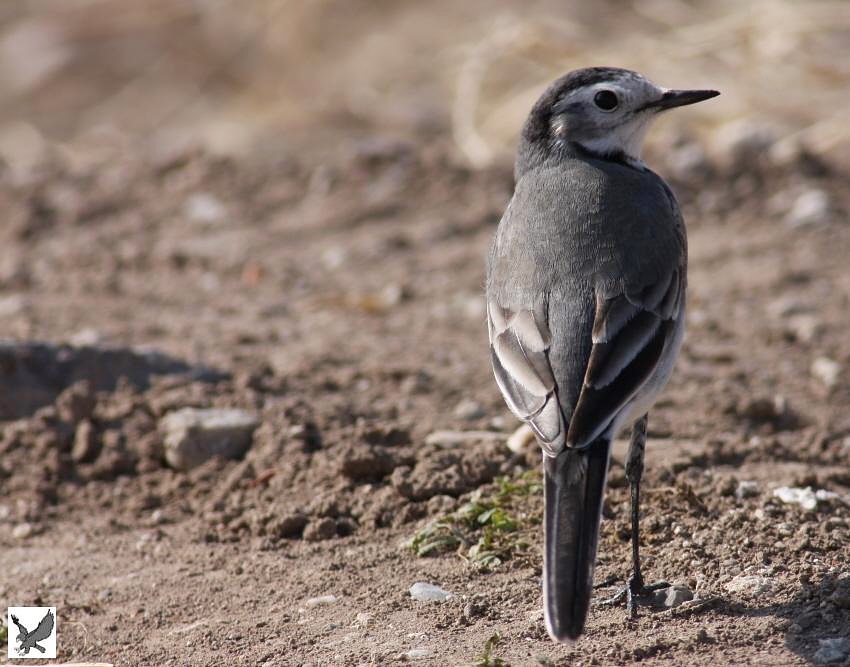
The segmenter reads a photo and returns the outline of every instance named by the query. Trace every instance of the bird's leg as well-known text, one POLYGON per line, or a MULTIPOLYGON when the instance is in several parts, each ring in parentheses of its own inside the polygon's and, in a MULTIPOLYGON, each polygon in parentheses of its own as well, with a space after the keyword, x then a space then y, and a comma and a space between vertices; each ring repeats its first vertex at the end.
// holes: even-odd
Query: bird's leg
POLYGON ((636 421, 633 427, 625 468, 626 476, 630 486, 630 509, 631 531, 632 561, 632 573, 625 588, 607 602, 616 603, 626 600, 627 612, 630 617, 634 617, 636 613, 636 604, 651 603, 651 592, 670 586, 665 582, 659 582, 647 586, 644 581, 640 563, 639 546, 639 520, 640 486, 644 465, 644 456, 648 416, 645 415, 636 421))
POLYGON ((641 569, 639 550, 639 522, 640 486, 644 465, 644 457, 648 415, 644 415, 634 424, 625 468, 626 476, 630 486, 630 507, 632 558, 632 574, 628 581, 627 606, 627 612, 630 617, 634 617, 636 613, 635 603, 637 599, 645 597, 652 592, 668 586, 667 582, 659 582, 646 586, 641 569))

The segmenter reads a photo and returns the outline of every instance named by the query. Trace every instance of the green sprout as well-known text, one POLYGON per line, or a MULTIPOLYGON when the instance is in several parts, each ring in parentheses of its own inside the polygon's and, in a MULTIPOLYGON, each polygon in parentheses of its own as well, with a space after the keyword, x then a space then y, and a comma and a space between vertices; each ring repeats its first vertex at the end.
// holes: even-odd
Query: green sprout
POLYGON ((540 475, 537 471, 528 471, 513 477, 501 477, 494 480, 493 484, 473 492, 467 502, 453 512, 437 519, 418 531, 411 541, 411 548, 417 556, 424 557, 450 552, 456 552, 471 564, 485 568, 495 567, 515 554, 529 548, 530 544, 523 532, 540 521, 534 513, 528 514, 528 496, 539 497, 542 490, 540 475))
POLYGON ((476 657, 473 663, 462 666, 465 667, 510 667, 509 663, 502 659, 493 656, 493 652, 501 640, 501 636, 499 632, 495 632, 485 643, 484 652, 476 657))

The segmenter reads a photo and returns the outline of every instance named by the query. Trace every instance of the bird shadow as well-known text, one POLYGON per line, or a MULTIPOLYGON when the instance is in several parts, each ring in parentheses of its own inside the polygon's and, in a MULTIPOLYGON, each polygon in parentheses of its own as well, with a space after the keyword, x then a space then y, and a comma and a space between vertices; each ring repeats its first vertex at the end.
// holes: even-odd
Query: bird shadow
POLYGON ((803 579, 801 587, 789 602, 781 604, 751 605, 722 599, 715 609, 715 613, 731 617, 770 618, 785 619, 781 624, 785 645, 793 652, 811 664, 823 664, 823 658, 816 655, 822 647, 821 640, 850 637, 850 577, 828 574, 816 582, 803 579))

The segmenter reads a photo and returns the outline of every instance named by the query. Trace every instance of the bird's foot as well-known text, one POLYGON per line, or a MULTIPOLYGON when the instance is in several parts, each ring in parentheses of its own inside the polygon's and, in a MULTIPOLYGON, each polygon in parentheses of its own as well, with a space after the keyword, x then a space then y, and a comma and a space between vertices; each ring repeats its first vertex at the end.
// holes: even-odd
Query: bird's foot
POLYGON ((672 608, 694 598, 693 593, 685 587, 672 585, 663 581, 646 585, 642 579, 631 576, 628 581, 626 586, 621 589, 612 597, 603 601, 603 604, 612 605, 619 604, 625 601, 628 618, 633 618, 637 617, 637 607, 641 606, 659 610, 672 608))

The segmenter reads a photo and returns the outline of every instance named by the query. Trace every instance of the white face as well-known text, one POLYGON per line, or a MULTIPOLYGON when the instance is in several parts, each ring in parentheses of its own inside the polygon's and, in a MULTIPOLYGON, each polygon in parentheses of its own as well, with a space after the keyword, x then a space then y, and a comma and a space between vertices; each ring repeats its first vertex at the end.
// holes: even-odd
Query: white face
POLYGON ((570 92, 556 103, 551 122, 553 135, 557 138, 577 143, 593 153, 600 154, 622 153, 635 160, 639 159, 642 143, 649 125, 657 112, 657 108, 646 106, 659 100, 666 90, 635 74, 630 77, 592 84, 570 92))

